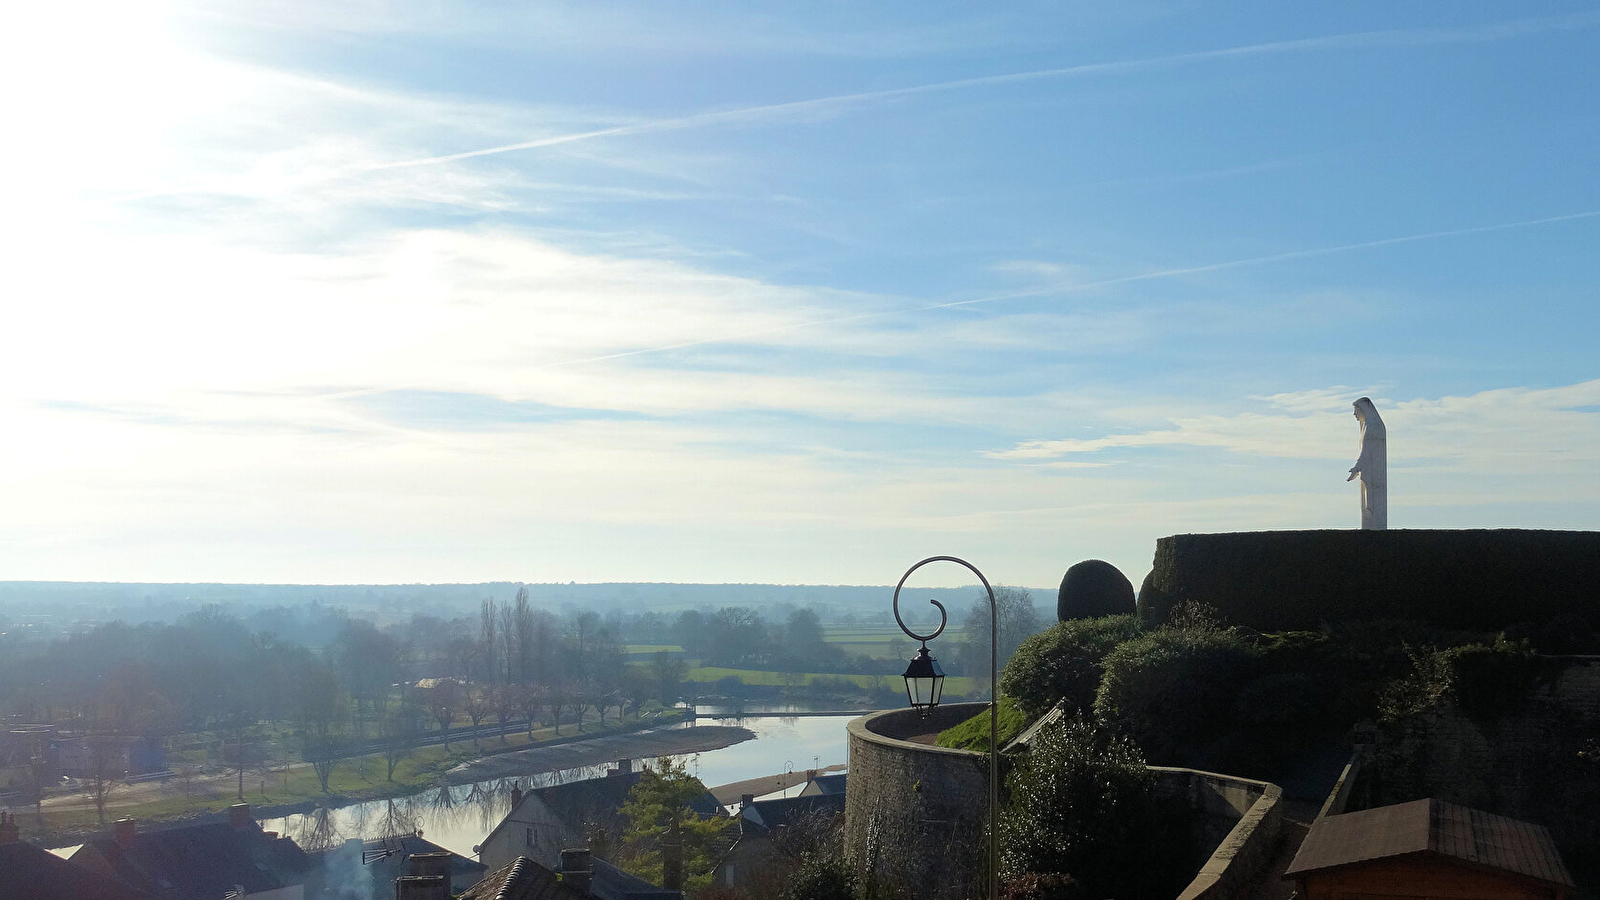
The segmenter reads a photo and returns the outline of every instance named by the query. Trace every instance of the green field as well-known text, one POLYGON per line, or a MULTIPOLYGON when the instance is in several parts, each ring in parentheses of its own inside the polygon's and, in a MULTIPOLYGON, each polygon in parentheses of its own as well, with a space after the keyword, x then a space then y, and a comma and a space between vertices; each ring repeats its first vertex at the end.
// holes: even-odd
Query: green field
MULTIPOLYGON (((698 667, 689 670, 684 677, 686 681, 701 683, 713 682, 728 677, 737 677, 746 684, 764 686, 783 686, 790 683, 785 673, 769 671, 715 667, 698 667)), ((898 691, 904 686, 898 672, 887 671, 882 675, 814 673, 793 673, 794 683, 798 685, 808 685, 817 679, 849 681, 866 690, 881 688, 898 691)), ((947 678, 944 690, 952 694, 965 694, 974 690, 974 680, 969 677, 952 676, 947 678)))

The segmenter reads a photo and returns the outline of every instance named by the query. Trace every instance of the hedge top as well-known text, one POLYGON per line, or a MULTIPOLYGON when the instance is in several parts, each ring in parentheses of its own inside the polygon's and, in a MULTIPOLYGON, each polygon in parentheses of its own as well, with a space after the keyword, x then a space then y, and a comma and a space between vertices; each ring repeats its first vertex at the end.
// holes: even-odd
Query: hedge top
POLYGON ((1497 530, 1325 530, 1176 535, 1158 539, 1152 570, 1139 591, 1138 612, 1147 625, 1160 624, 1175 604, 1194 600, 1215 607, 1227 622, 1266 631, 1312 629, 1329 622, 1366 619, 1412 619, 1447 628, 1486 631, 1569 618, 1586 624, 1600 619, 1600 532, 1505 529, 1497 530))

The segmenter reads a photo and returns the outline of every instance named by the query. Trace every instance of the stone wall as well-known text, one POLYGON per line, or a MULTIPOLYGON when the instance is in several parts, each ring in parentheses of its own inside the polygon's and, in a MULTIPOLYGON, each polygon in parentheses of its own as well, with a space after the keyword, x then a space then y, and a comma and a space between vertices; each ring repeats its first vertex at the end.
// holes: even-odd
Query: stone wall
MULTIPOLYGON (((1190 859, 1199 858, 1197 874, 1179 896, 1179 900, 1213 900, 1237 896, 1242 888, 1254 881, 1273 859, 1279 844, 1282 813, 1281 788, 1270 783, 1190 769, 1151 766, 1157 775, 1156 798, 1167 814, 1187 824, 1190 859)), ((1168 852, 1179 852, 1179 848, 1169 847, 1168 852)))
POLYGON ((924 719, 911 708, 858 717, 847 724, 849 757, 845 821, 846 852, 857 864, 863 877, 887 878, 913 885, 917 897, 970 897, 980 877, 988 802, 988 766, 986 754, 938 747, 905 739, 950 728, 987 709, 987 703, 957 703, 938 706, 924 719))
MULTIPOLYGON (((864 716, 848 723, 849 763, 845 827, 846 853, 860 866, 860 875, 892 879, 911 885, 916 897, 972 897, 980 879, 985 848, 983 827, 988 801, 986 754, 938 747, 906 739, 951 727, 986 709, 987 703, 963 703, 939 707, 925 720, 909 709, 864 716)), ((1182 864, 1198 874, 1181 895, 1182 900, 1228 897, 1240 885, 1255 877, 1276 851, 1281 817, 1281 789, 1268 783, 1189 769, 1150 767, 1157 774, 1155 796, 1164 818, 1175 824, 1155 853, 1182 855, 1182 864)))

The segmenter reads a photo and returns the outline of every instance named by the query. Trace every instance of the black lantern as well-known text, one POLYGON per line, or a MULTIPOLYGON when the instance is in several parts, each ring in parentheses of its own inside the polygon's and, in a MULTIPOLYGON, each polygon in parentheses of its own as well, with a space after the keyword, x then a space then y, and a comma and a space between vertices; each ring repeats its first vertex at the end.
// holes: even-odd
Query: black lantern
POLYGON ((923 718, 927 716, 930 710, 939 704, 946 673, 936 659, 930 655, 925 642, 917 655, 910 661, 904 675, 908 697, 911 706, 918 709, 923 718))

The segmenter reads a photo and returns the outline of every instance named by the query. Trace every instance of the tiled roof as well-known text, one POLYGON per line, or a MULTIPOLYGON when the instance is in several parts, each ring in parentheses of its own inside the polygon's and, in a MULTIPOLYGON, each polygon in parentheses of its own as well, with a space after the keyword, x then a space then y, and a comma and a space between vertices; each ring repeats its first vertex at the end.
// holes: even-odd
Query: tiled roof
POLYGON ((175 900, 212 900, 241 885, 251 894, 302 883, 313 863, 291 839, 270 837, 254 825, 240 829, 225 823, 212 823, 136 834, 131 844, 124 847, 112 837, 95 838, 74 854, 98 853, 118 880, 175 900))
POLYGON ((125 886, 23 841, 0 844, 0 900, 150 900, 150 895, 125 886))
POLYGON ((558 874, 525 857, 520 858, 488 875, 475 886, 460 896, 457 900, 595 900, 652 900, 656 898, 682 900, 681 892, 663 890, 600 859, 591 859, 592 875, 589 892, 579 891, 563 881, 558 874))
POLYGON ((1434 799, 1428 799, 1321 818, 1315 822, 1284 877, 1412 854, 1432 854, 1545 882, 1570 887, 1574 883, 1545 827, 1434 799))
POLYGON ((588 900, 589 895, 563 884, 556 874, 524 856, 519 858, 484 877, 480 882, 460 896, 459 900, 588 900))
POLYGON ((843 794, 815 794, 783 799, 756 801, 746 806, 741 812, 745 829, 757 833, 768 833, 781 826, 793 824, 806 816, 832 816, 843 813, 845 798, 843 794))
POLYGON ((812 779, 802 790, 800 795, 805 796, 837 794, 841 795, 845 794, 847 786, 847 774, 841 774, 819 775, 812 779))

